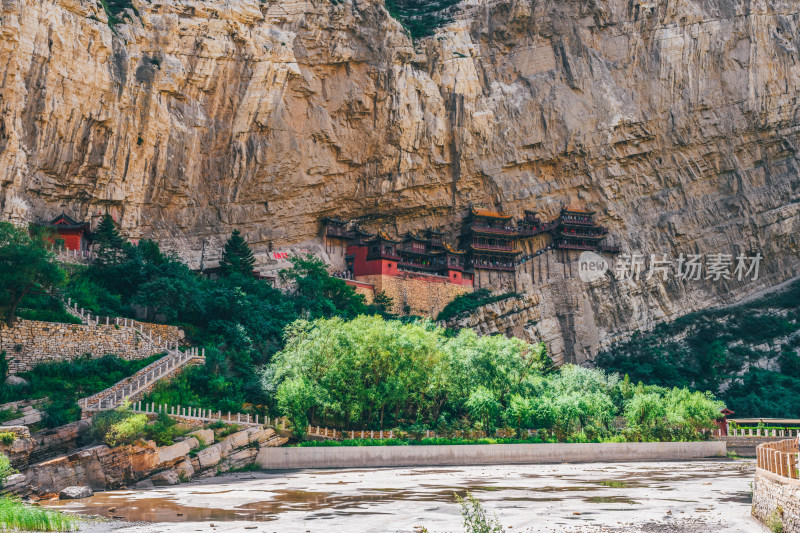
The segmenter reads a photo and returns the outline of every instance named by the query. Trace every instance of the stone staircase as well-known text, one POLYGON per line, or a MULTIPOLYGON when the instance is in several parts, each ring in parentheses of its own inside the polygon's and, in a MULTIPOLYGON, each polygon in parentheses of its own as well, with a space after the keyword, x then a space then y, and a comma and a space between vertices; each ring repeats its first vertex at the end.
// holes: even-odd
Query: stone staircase
POLYGON ((205 349, 191 348, 181 352, 177 341, 167 342, 154 331, 161 325, 149 324, 126 318, 93 315, 69 299, 64 302, 67 310, 87 325, 110 325, 133 328, 147 341, 156 346, 162 346, 166 355, 135 373, 104 390, 91 396, 78 400, 84 416, 90 413, 113 409, 126 401, 133 401, 146 393, 160 380, 174 376, 188 365, 205 363, 205 349))
POLYGON ((150 390, 154 384, 161 380, 175 375, 189 364, 202 364, 205 360, 205 351, 193 347, 183 352, 176 348, 168 351, 166 355, 135 373, 112 386, 96 394, 79 400, 78 403, 84 413, 103 411, 116 408, 126 400, 132 401, 150 390))

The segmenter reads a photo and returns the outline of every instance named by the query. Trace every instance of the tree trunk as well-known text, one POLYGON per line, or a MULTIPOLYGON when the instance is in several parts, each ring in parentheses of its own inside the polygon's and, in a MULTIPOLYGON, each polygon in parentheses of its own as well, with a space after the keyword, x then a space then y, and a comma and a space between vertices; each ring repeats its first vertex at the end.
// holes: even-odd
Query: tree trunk
POLYGON ((14 296, 11 297, 11 302, 9 306, 6 318, 6 322, 9 327, 13 327, 14 325, 16 310, 19 304, 24 297, 28 290, 26 290, 16 297, 14 296))

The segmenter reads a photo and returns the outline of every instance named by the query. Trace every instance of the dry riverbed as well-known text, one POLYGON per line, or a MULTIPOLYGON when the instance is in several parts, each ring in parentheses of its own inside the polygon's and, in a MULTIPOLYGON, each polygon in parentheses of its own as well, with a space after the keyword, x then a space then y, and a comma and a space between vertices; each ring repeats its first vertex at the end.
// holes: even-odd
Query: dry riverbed
POLYGON ((529 465, 462 467, 323 470, 307 470, 278 473, 238 473, 150 491, 111 491, 83 500, 46 504, 64 510, 112 517, 123 517, 134 524, 118 520, 103 524, 87 525, 86 531, 126 533, 248 532, 416 532, 424 526, 431 532, 462 532, 459 508, 452 494, 470 490, 509 531, 594 533, 601 532, 758 532, 767 530, 750 516, 751 486, 754 470, 753 461, 725 461, 668 462, 664 463, 529 465))

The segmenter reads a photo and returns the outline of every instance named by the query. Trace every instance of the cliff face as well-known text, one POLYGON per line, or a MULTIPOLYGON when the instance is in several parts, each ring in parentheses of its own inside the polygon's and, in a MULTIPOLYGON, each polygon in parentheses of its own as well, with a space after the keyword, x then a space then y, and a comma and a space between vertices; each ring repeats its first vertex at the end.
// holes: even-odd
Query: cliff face
POLYGON ((196 265, 205 241, 206 259, 217 257, 223 238, 237 226, 253 245, 265 270, 280 268, 267 251, 308 249, 336 263, 341 257, 323 250, 318 221, 324 215, 363 219, 365 228, 402 232, 434 225, 455 230, 470 201, 512 212, 535 208, 550 218, 569 200, 591 207, 626 251, 669 254, 759 251, 765 256, 759 281, 750 283, 620 282, 609 276, 588 285, 568 275, 569 257, 552 257, 554 275, 534 278, 529 266, 517 278, 518 291, 535 293, 551 324, 536 333, 551 341, 565 360, 581 361, 625 331, 758 290, 800 273, 800 183, 797 154, 800 71, 797 3, 786 0, 551 1, 531 0, 467 1, 459 5, 454 21, 432 36, 413 43, 377 0, 134 2, 138 12, 111 30, 103 10, 91 0, 2 0, 0 32, 0 212, 12 220, 47 219, 62 211, 86 219, 110 209, 130 237, 155 237, 196 265))

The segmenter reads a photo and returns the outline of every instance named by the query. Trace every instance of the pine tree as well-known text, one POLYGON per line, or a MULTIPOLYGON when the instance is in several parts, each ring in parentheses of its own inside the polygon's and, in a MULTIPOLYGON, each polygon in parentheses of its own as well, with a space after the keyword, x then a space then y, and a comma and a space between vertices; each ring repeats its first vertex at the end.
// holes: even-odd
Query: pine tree
POLYGON ((116 263, 118 260, 125 245, 125 239, 121 236, 113 219, 107 212, 102 218, 100 223, 92 235, 96 248, 97 257, 96 262, 103 266, 116 263))
POLYGON ((239 273, 245 275, 251 275, 255 264, 255 259, 249 246, 238 230, 234 230, 224 247, 221 265, 224 273, 228 275, 235 273, 239 273))

